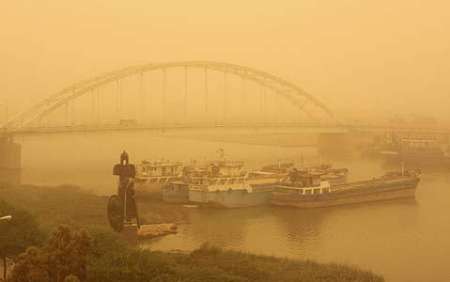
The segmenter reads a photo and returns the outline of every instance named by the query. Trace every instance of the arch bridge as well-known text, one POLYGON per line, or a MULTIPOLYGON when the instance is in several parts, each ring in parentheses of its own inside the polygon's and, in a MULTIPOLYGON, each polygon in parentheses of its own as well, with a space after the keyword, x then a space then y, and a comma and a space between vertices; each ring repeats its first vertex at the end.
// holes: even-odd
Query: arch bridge
POLYGON ((110 72, 72 84, 38 103, 26 111, 13 117, 3 124, 3 129, 9 132, 23 133, 30 132, 43 132, 84 131, 165 128, 255 127, 271 127, 284 126, 311 127, 336 126, 337 123, 330 109, 315 97, 293 83, 280 77, 267 72, 244 66, 226 63, 206 61, 186 61, 137 65, 110 72))

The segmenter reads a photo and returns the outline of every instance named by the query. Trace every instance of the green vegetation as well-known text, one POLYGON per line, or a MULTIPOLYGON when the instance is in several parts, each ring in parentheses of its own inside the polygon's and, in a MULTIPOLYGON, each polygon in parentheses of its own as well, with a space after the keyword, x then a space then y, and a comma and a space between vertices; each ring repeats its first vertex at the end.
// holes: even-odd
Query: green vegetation
POLYGON ((89 236, 86 232, 66 227, 61 225, 52 235, 48 243, 41 247, 31 247, 17 258, 10 282, 61 282, 78 281, 97 282, 190 281, 220 282, 233 281, 306 281, 310 282, 321 281, 329 282, 334 281, 344 282, 349 281, 370 281, 374 282, 383 281, 382 278, 371 273, 348 267, 332 264, 320 264, 308 261, 295 261, 222 250, 216 248, 205 246, 188 254, 164 253, 138 249, 125 244, 114 232, 95 231, 89 236))
POLYGON ((42 282, 49 281, 53 282, 74 281, 86 281, 87 277, 87 257, 91 247, 90 244, 91 240, 85 231, 74 230, 66 226, 60 226, 52 235, 46 244, 41 248, 33 246, 28 248, 27 250, 16 258, 15 265, 11 275, 10 282, 42 282))
POLYGON ((382 277, 354 268, 333 264, 320 264, 309 261, 297 261, 254 255, 231 251, 226 251, 216 248, 205 246, 188 254, 170 254, 159 252, 152 252, 144 250, 131 249, 121 246, 113 248, 109 242, 107 247, 96 247, 100 255, 90 260, 89 272, 92 277, 88 280, 93 282, 120 281, 136 282, 141 281, 206 281, 210 282, 241 281, 299 281, 312 282, 321 281, 325 282, 337 281, 341 282, 352 281, 369 281, 373 282, 384 281, 382 277), (119 253, 113 250, 120 250, 119 253))
MULTIPOLYGON (((108 198, 107 196, 100 196, 81 189, 79 187, 66 185, 54 187, 45 187, 39 186, 25 185, 16 187, 4 188, 0 190, 0 198, 14 205, 19 208, 25 209, 35 215, 38 223, 49 233, 55 228, 62 224, 68 224, 85 228, 102 226, 109 229, 106 214, 106 209, 108 198)), ((186 216, 184 208, 177 205, 170 205, 162 203, 157 195, 145 198, 145 205, 138 202, 141 220, 144 224, 155 223, 164 223, 173 222, 177 223, 186 221, 186 216)))
MULTIPOLYGON (((27 226, 32 226, 36 236, 34 241, 15 241, 14 250, 10 255, 15 258, 15 267, 11 277, 11 282, 39 282, 43 281, 60 282, 80 281, 97 282, 178 281, 311 281, 369 281, 373 282, 384 281, 382 277, 351 267, 333 264, 320 264, 309 261, 297 261, 242 253, 205 246, 189 254, 156 252, 141 249, 127 245, 119 236, 108 228, 105 213, 106 197, 97 196, 70 186, 52 188, 28 186, 0 190, 0 198, 29 211, 24 218, 27 226), (45 244, 42 244, 42 237, 36 223, 44 225, 46 230, 54 230, 45 244), (26 246, 31 246, 24 252, 26 246), (67 225, 60 226, 61 222, 67 225)), ((143 212, 155 214, 146 221, 161 222, 168 219, 183 220, 182 209, 172 205, 165 205, 154 199, 150 199, 151 205, 143 212), (169 216, 164 214, 170 210, 169 216)), ((11 233, 5 233, 0 228, 1 244, 4 240, 13 242, 11 233)), ((17 229, 16 234, 28 234, 31 230, 17 229)), ((8 210, 13 210, 11 206, 1 202, 8 210)))
POLYGON ((35 219, 31 214, 23 210, 15 208, 0 199, 0 215, 12 215, 11 221, 4 221, 0 222, 0 257, 2 261, 3 272, 1 276, 5 277, 7 269, 7 258, 13 258, 25 250, 28 246, 33 245, 40 244, 44 238, 43 234, 39 229, 35 219))

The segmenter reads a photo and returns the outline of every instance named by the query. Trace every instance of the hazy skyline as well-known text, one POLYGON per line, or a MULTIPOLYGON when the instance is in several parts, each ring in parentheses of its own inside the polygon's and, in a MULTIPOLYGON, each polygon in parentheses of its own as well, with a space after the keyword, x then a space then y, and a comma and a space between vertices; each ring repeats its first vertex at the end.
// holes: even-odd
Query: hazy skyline
POLYGON ((0 102, 8 102, 13 110, 26 107, 78 80, 133 64, 185 60, 212 60, 246 65, 279 75, 297 84, 326 103, 339 114, 348 111, 363 113, 368 110, 381 115, 394 115, 398 113, 432 114, 448 121, 447 105, 450 101, 450 37, 450 19, 446 15, 450 5, 445 1, 300 1, 228 1, 224 2, 202 1, 168 1, 153 3, 146 1, 47 1, 9 1, 1 4, 0 19, 0 58, 2 62, 0 69, 0 102))

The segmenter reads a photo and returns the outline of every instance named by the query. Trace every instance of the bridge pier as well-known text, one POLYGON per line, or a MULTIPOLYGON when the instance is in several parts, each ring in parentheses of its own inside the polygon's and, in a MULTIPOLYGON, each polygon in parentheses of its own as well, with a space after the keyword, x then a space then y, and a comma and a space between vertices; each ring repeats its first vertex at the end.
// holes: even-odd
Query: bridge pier
POLYGON ((0 135, 0 185, 11 184, 20 184, 21 176, 21 145, 14 142, 12 136, 8 135, 0 135))

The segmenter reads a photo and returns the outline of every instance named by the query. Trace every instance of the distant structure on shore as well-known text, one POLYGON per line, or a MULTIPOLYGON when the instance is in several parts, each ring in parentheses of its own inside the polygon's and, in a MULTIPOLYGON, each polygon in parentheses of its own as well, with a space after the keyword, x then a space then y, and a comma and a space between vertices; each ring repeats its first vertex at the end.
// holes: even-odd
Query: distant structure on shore
POLYGON ((21 145, 14 142, 12 136, 5 134, 0 134, 0 185, 9 184, 19 184, 21 179, 21 145))

